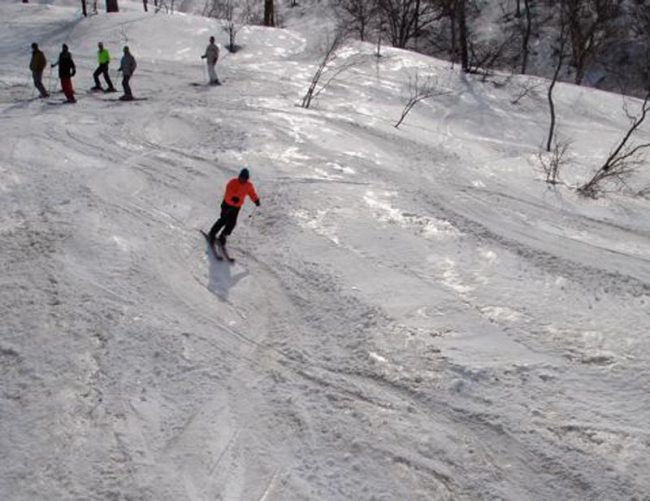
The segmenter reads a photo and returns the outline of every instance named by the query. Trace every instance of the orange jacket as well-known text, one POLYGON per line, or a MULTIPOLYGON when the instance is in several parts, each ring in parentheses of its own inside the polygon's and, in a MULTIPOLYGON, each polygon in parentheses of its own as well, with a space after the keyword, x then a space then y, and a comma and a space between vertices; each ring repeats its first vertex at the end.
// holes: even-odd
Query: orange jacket
POLYGON ((233 178, 227 183, 224 198, 224 202, 231 206, 238 207, 242 207, 247 194, 253 202, 258 203, 259 198, 252 183, 247 180, 243 182, 238 178, 233 178))

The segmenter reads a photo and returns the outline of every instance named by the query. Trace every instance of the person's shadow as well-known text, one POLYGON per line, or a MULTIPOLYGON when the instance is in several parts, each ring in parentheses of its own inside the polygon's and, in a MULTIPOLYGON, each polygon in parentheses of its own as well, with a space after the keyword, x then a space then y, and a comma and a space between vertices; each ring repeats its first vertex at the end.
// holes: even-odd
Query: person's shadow
POLYGON ((220 299, 227 302, 230 289, 235 286, 238 282, 249 274, 249 271, 245 269, 237 273, 233 274, 233 268, 237 265, 226 260, 218 260, 215 255, 209 243, 206 240, 206 249, 209 259, 209 280, 207 288, 220 299))

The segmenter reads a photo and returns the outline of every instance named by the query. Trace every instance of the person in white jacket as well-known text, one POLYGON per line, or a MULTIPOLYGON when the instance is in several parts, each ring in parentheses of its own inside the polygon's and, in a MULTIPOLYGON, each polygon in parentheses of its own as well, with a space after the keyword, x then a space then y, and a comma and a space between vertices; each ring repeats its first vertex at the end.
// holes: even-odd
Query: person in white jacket
POLYGON ((215 42, 214 35, 209 38, 210 42, 205 51, 204 55, 201 56, 202 59, 206 59, 208 72, 209 76, 209 84, 214 85, 220 85, 216 72, 215 67, 219 57, 219 49, 215 42))

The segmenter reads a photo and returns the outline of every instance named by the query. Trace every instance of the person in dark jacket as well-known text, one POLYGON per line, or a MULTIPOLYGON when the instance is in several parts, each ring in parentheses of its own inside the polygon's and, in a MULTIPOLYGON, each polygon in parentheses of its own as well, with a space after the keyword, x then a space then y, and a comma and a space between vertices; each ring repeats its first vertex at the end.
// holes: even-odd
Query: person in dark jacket
POLYGON ((99 91, 103 90, 99 78, 102 74, 108 87, 106 92, 116 92, 116 91, 110 78, 108 68, 110 61, 110 55, 108 50, 104 47, 102 42, 99 42, 97 55, 98 67, 93 74, 95 85, 91 90, 95 90, 99 91))
POLYGON ((47 61, 45 56, 36 43, 32 43, 32 55, 30 63, 30 69, 32 72, 33 81, 35 86, 39 92, 41 98, 50 97, 42 82, 42 79, 44 70, 47 65, 47 61))
POLYGON ((122 73, 123 77, 122 84, 124 93, 125 94, 118 99, 125 101, 130 101, 134 99, 129 82, 137 66, 135 59, 131 53, 128 46, 125 46, 123 50, 124 54, 121 60, 120 67, 118 71, 122 73))
POLYGON ((59 76, 61 82, 61 86, 68 103, 75 103, 74 90, 72 84, 72 78, 76 73, 76 68, 74 62, 66 44, 62 44, 62 50, 56 63, 52 64, 52 67, 58 66, 59 76))
POLYGON ((218 242, 221 247, 225 247, 227 238, 233 231, 237 223, 238 214, 244 203, 246 195, 254 202, 256 206, 260 206, 260 199, 253 185, 249 180, 250 176, 249 170, 245 168, 240 171, 238 178, 233 178, 227 183, 224 198, 221 204, 221 212, 220 217, 213 225, 208 234, 208 240, 211 245, 214 245, 218 233, 222 230, 218 238, 218 242))

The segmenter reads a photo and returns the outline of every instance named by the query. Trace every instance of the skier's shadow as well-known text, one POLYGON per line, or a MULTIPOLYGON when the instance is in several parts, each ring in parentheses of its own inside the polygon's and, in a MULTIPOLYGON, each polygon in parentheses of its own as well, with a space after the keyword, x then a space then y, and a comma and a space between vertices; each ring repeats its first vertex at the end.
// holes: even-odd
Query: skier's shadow
POLYGON ((228 301, 229 290, 250 273, 245 269, 237 273, 233 273, 233 268, 237 265, 226 260, 217 260, 212 251, 209 244, 206 242, 206 251, 209 257, 209 276, 208 289, 224 301, 228 301))

